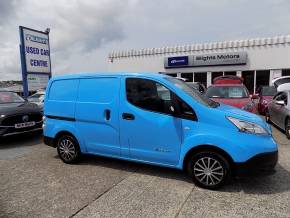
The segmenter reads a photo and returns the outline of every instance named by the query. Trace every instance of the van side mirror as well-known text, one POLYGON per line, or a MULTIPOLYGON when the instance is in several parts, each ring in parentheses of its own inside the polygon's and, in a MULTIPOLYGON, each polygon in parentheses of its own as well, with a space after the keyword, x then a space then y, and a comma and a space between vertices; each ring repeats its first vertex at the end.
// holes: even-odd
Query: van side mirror
POLYGON ((285 105, 285 101, 283 100, 279 100, 274 102, 278 105, 285 105))

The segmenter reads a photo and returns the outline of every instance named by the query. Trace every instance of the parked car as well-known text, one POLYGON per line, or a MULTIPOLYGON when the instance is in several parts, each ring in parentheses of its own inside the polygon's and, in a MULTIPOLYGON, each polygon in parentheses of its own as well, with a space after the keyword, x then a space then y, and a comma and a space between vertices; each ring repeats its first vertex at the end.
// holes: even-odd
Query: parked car
POLYGON ((138 73, 132 73, 112 74, 106 73, 104 74, 88 74, 57 76, 51 79, 48 85, 44 103, 44 140, 45 144, 55 147, 61 160, 66 163, 75 163, 82 154, 93 154, 156 165, 186 170, 197 185, 205 188, 216 189, 225 184, 230 175, 242 174, 254 170, 270 170, 274 168, 277 162, 278 154, 277 145, 272 136, 270 127, 263 119, 256 115, 233 107, 215 102, 191 88, 184 82, 175 78, 160 74, 138 73))
POLYGON ((18 134, 42 130, 42 112, 40 107, 33 103, 26 101, 21 97, 15 93, 10 91, 5 91, 1 90, 0 93, 0 137, 10 136, 18 134))
POLYGON ((272 82, 274 86, 277 90, 279 92, 287 90, 290 90, 290 76, 283 76, 278 78, 277 78, 273 80, 272 81, 272 82))
POLYGON ((267 111, 268 104, 273 98, 273 97, 277 92, 276 88, 273 86, 262 86, 257 89, 257 93, 259 97, 258 106, 258 110, 260 114, 265 114, 266 109, 267 111))
POLYGON ((216 78, 215 78, 212 85, 208 88, 205 95, 215 101, 221 103, 227 104, 253 113, 257 113, 257 104, 253 101, 259 97, 256 95, 250 95, 249 92, 243 83, 243 79, 241 77, 233 76, 221 76, 216 78))
POLYGON ((43 105, 44 100, 45 92, 44 90, 40 90, 38 91, 34 94, 28 97, 27 100, 30 102, 32 102, 40 106, 44 106, 43 105))
POLYGON ((266 121, 269 123, 273 123, 280 128, 285 131, 287 138, 290 139, 290 91, 282 91, 284 92, 279 92, 274 96, 273 101, 271 101, 268 105, 268 110, 266 110, 266 121))
POLYGON ((195 89, 201 93, 202 93, 202 94, 206 92, 206 88, 202 83, 198 82, 194 82, 194 83, 189 82, 187 83, 188 85, 189 86, 194 89, 195 89))
POLYGON ((179 77, 174 77, 184 82, 187 82, 189 80, 187 78, 179 77))

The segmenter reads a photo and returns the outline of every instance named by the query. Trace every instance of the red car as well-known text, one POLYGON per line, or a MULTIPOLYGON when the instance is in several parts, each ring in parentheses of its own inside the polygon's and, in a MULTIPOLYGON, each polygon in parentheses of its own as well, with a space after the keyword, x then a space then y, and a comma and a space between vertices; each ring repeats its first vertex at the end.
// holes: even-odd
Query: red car
POLYGON ((256 95, 250 95, 249 92, 243 83, 243 78, 236 76, 221 76, 216 78, 215 78, 213 82, 213 85, 208 88, 206 92, 206 96, 217 102, 227 104, 253 113, 257 113, 257 106, 253 100, 258 98, 258 96, 256 95))
POLYGON ((260 114, 265 114, 266 110, 268 106, 268 103, 272 100, 274 95, 277 93, 277 89, 273 86, 261 86, 257 91, 258 97, 259 95, 258 110, 260 114))

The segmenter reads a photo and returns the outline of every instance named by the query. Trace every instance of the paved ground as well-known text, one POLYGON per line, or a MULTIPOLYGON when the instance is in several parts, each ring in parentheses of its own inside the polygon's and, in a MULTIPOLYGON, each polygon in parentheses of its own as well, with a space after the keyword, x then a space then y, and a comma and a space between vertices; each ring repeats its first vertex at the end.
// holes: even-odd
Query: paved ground
POLYGON ((55 149, 43 145, 40 136, 18 137, 0 142, 0 217, 130 217, 256 217, 290 217, 290 143, 282 133, 273 127, 274 135, 279 144, 280 158, 276 174, 266 177, 248 178, 234 180, 220 191, 212 191, 204 190, 194 186, 186 175, 179 171, 99 157, 88 157, 77 165, 67 165, 62 163, 58 157, 55 149))

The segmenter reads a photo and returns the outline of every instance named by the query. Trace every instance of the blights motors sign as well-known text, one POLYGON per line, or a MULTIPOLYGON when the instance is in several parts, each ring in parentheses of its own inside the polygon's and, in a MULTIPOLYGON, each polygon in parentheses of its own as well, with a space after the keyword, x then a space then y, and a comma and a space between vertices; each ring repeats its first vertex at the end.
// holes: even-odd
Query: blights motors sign
POLYGON ((34 73, 32 72, 39 73, 51 73, 50 58, 49 39, 48 34, 31 30, 29 29, 23 29, 23 34, 24 50, 26 65, 26 69, 28 73, 34 73))

